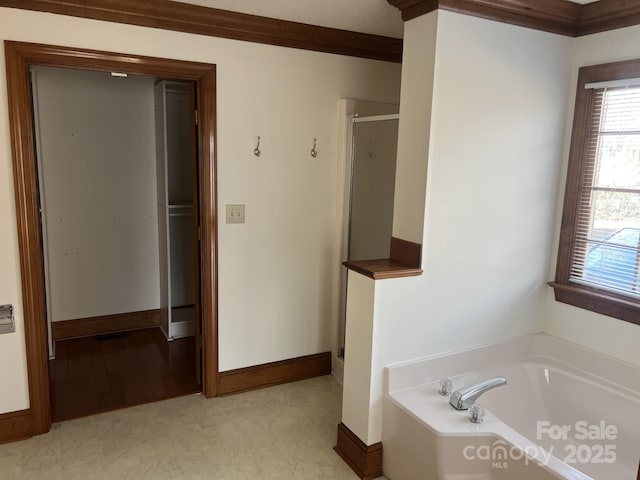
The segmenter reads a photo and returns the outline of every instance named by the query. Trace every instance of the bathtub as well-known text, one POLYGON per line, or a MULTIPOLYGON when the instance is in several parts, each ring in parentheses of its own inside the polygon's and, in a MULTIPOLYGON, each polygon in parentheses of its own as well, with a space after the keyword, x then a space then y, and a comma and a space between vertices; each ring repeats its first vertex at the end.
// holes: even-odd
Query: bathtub
POLYGON ((640 367, 625 363, 552 336, 538 334, 386 368, 382 439, 384 450, 384 471, 389 480, 545 480, 549 479, 600 480, 636 480, 640 455, 640 367), (485 393, 476 401, 485 408, 485 420, 479 424, 470 423, 467 411, 457 411, 448 404, 449 397, 439 395, 439 378, 452 378, 454 390, 493 376, 505 376, 508 384, 485 393))

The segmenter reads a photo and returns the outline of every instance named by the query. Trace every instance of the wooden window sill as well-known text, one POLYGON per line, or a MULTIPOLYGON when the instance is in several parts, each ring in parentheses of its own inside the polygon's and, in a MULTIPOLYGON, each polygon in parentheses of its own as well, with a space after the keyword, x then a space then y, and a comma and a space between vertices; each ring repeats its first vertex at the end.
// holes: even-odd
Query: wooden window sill
POLYGON ((555 282, 548 282, 549 285, 554 288, 555 294, 555 300, 564 303, 622 320, 635 324, 640 325, 640 303, 626 297, 602 290, 572 283, 566 284, 555 282))
POLYGON ((342 264, 349 269, 356 272, 371 278, 375 280, 416 276, 420 276, 423 272, 421 268, 413 267, 391 259, 376 259, 374 260, 346 261, 342 264))

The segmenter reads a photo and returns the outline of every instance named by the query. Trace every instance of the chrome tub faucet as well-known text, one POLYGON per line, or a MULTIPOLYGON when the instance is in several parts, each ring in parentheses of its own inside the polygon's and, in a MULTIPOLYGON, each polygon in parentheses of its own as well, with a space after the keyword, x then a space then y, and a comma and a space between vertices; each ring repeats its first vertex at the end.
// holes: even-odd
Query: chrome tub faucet
POLYGON ((486 392, 492 389, 507 384, 506 378, 498 376, 499 377, 493 377, 469 386, 458 389, 452 395, 449 403, 457 410, 468 410, 471 405, 476 401, 476 399, 486 392))

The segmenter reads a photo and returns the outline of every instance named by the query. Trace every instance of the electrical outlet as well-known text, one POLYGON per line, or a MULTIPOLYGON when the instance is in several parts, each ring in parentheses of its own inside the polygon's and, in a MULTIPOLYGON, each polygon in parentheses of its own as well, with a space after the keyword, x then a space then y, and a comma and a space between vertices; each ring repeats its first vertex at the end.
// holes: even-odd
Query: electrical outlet
POLYGON ((226 224, 235 223, 245 223, 245 204, 226 204, 226 224))

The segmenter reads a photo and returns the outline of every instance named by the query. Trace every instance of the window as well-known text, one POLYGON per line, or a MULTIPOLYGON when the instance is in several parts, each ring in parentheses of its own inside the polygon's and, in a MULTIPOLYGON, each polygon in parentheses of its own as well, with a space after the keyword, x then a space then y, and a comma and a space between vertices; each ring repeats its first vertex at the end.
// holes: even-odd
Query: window
POLYGON ((640 324, 640 60, 581 68, 579 77, 566 188, 556 275, 556 281, 551 284, 555 289, 556 300, 635 323, 640 324))

